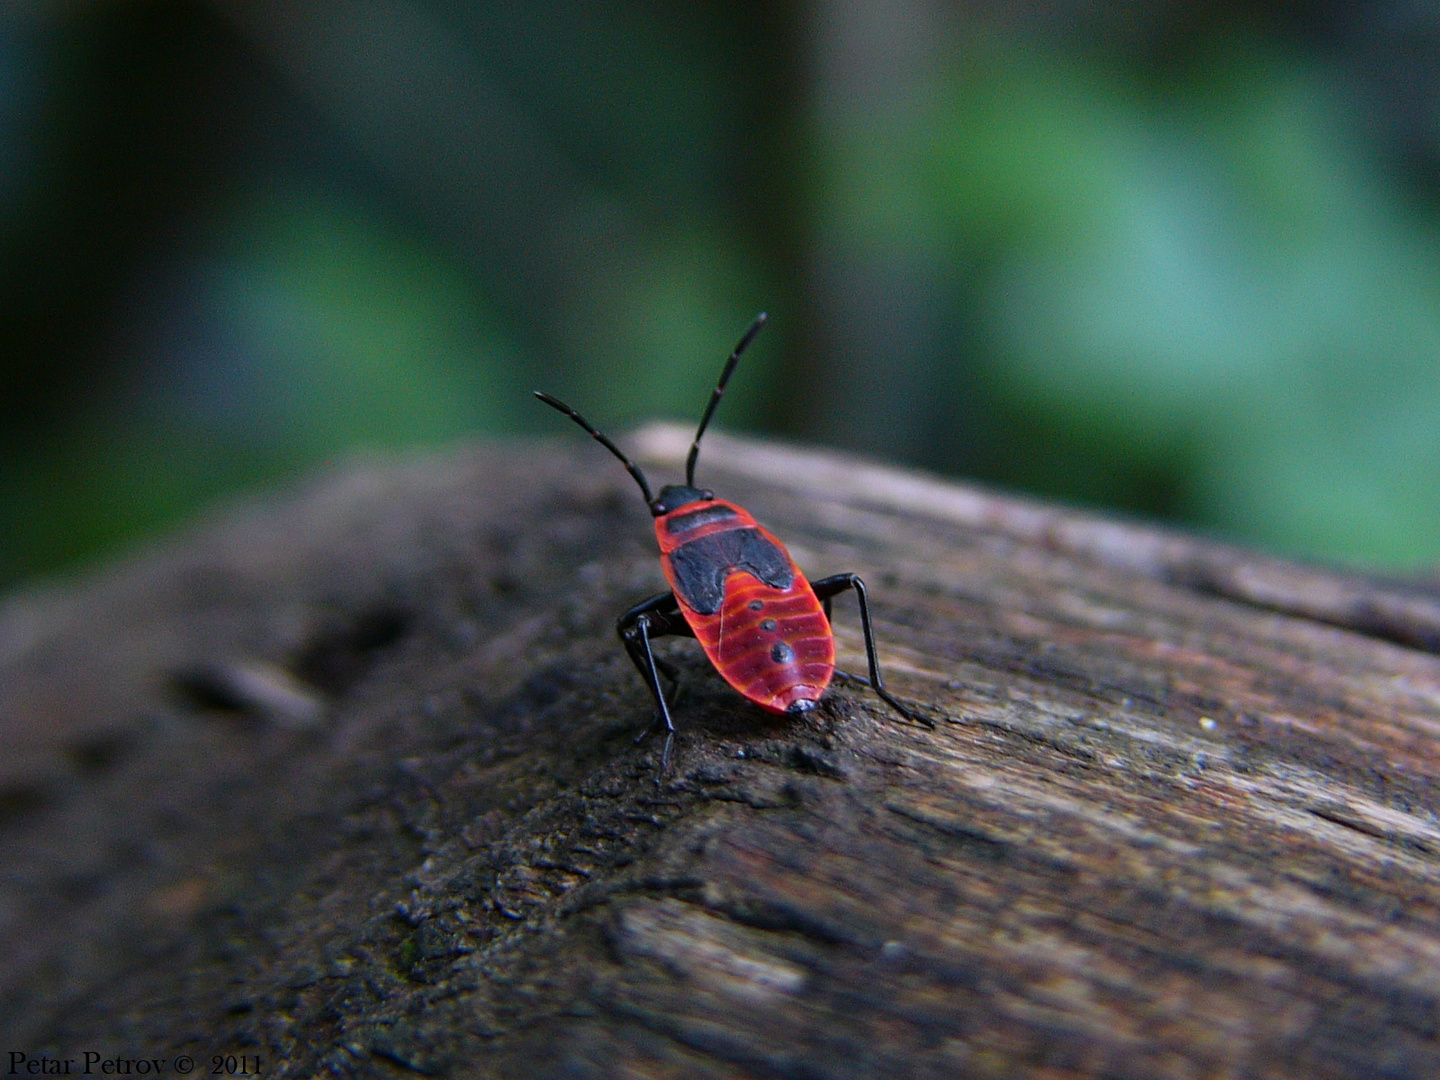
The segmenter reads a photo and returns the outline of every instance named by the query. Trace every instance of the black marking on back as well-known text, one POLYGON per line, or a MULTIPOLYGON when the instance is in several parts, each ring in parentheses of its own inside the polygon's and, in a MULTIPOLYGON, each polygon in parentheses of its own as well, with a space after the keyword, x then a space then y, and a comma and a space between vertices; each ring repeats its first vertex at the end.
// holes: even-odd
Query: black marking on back
POLYGON ((735 511, 729 507, 721 505, 715 505, 669 517, 666 522, 666 531, 672 535, 679 535, 713 522, 730 519, 737 516, 735 511))
POLYGON ((712 533, 680 545, 669 556, 675 579, 675 592, 691 608, 701 614, 715 614, 723 603, 725 578, 734 570, 746 571, 764 584, 777 589, 789 589, 795 576, 785 551, 754 528, 742 528, 712 533))

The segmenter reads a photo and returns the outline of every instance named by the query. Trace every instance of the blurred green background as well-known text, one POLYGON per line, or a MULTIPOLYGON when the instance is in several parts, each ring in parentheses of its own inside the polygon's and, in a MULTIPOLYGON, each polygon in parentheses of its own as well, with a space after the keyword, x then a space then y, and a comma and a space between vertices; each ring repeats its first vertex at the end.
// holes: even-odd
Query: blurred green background
POLYGON ((654 415, 695 418, 726 352, 758 309, 773 315, 727 400, 720 424, 818 441, 1073 501, 1176 521, 1282 552, 1394 570, 1427 569, 1440 553, 1440 7, 1403 2, 1156 0, 1108 4, 817 0, 805 4, 443 0, 7 0, 0 28, 0 588, 117 550, 186 519, 221 495, 274 483, 358 451, 441 444, 477 433, 576 433, 527 396, 533 386, 562 395, 612 432, 654 415))

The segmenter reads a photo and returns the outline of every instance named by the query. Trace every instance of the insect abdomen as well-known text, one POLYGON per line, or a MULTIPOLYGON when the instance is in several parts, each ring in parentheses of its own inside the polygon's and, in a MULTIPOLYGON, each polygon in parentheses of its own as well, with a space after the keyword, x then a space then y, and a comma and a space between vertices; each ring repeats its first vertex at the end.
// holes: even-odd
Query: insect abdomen
POLYGON ((748 698, 769 711, 785 712, 798 701, 817 702, 833 676, 834 650, 830 625, 807 582, 798 574, 790 589, 778 590, 765 585, 747 573, 735 572, 726 581, 724 602, 720 612, 693 625, 697 638, 723 678, 748 698))

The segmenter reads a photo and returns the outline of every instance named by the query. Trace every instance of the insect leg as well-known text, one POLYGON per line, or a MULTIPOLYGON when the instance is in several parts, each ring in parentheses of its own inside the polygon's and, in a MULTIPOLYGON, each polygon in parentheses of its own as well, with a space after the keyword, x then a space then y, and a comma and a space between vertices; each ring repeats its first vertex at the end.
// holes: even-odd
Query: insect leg
POLYGON ((650 597, 628 610, 617 619, 617 629, 622 631, 633 625, 641 614, 651 615, 650 628, 651 636, 661 636, 665 634, 693 637, 693 632, 679 612, 678 602, 671 591, 650 597))
POLYGON ((674 738, 675 729, 660 682, 660 675, 650 643, 650 614, 641 614, 636 619, 634 625, 622 632, 622 637, 632 658, 641 670, 656 700, 659 714, 658 720, 650 725, 636 742, 648 735, 658 722, 663 722, 666 733, 666 739, 662 753, 660 769, 662 773, 667 769, 674 738))
MULTIPOLYGON (((671 592, 653 596, 629 609, 617 619, 617 632, 644 679, 648 682, 648 667, 626 637, 626 631, 634 627, 639 616, 643 614, 650 616, 648 637, 654 638, 665 635, 686 636, 693 637, 693 631, 679 613, 678 603, 671 592)), ((663 675, 673 683, 678 683, 678 671, 661 657, 653 657, 655 665, 663 675)))
POLYGON ((848 589, 854 589, 859 606, 869 671, 868 684, 874 689, 878 696, 904 717, 928 727, 935 727, 933 721, 903 705, 885 689, 880 671, 869 610, 867 592, 863 580, 856 574, 846 573, 832 576, 811 583, 817 597, 821 599, 828 619, 830 614, 830 601, 833 596, 848 589))
POLYGON ((640 674, 656 699, 658 710, 658 717, 635 741, 640 742, 662 721, 666 731, 666 742, 662 752, 661 771, 665 771, 668 766, 675 730, 660 679, 662 673, 674 683, 679 673, 670 665, 654 655, 650 642, 651 638, 669 634, 694 635, 679 613, 677 602, 671 592, 652 597, 628 610, 617 621, 617 633, 640 674))

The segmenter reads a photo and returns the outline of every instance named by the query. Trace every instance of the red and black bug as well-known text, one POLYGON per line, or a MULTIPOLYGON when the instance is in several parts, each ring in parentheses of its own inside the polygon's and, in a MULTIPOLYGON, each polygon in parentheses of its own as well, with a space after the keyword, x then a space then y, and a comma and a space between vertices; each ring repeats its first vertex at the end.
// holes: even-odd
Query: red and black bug
POLYGON ((684 485, 665 485, 655 497, 642 471, 605 436, 570 406, 538 390, 534 396, 571 418, 620 460, 638 484, 654 517, 662 569, 672 590, 641 602, 618 618, 617 633, 654 697, 667 735, 661 766, 667 765, 675 731, 660 675, 676 682, 675 669, 652 653, 651 639, 668 634, 694 636, 720 675, 747 699, 770 712, 797 714, 815 708, 834 675, 834 640, 830 622, 832 596, 854 588, 859 605, 870 678, 839 674, 874 688, 877 694, 901 715, 930 727, 932 722, 902 705, 885 689, 878 664, 864 581, 848 572, 809 583, 779 540, 742 508, 693 485, 700 442, 740 358, 768 318, 763 312, 745 333, 727 361, 701 419, 687 459, 684 485))

